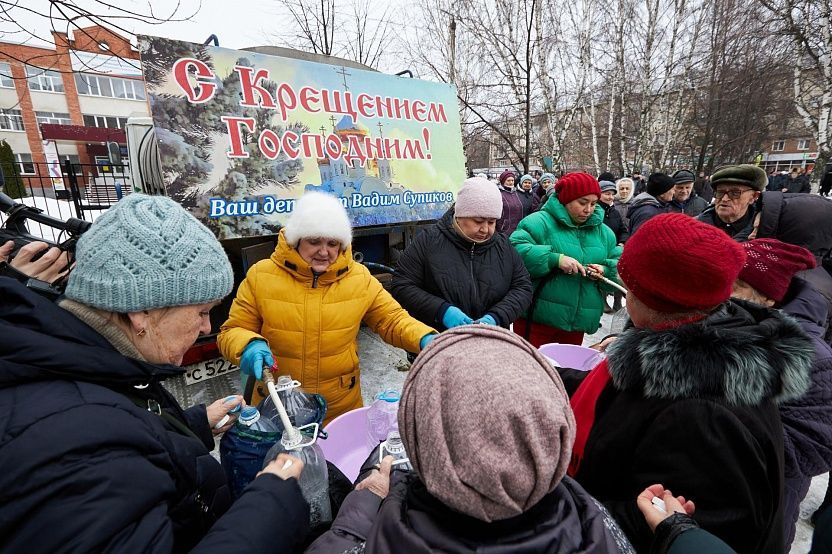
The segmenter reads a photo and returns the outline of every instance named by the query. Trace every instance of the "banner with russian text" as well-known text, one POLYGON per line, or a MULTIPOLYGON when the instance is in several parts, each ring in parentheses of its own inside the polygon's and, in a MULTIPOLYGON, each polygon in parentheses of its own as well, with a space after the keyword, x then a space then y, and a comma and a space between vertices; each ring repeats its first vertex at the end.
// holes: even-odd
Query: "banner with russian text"
POLYGON ((310 190, 326 192, 340 198, 356 227, 438 219, 452 204, 465 175, 456 91, 452 86, 353 68, 151 37, 140 37, 142 63, 167 192, 216 233, 220 240, 273 233, 285 222, 299 196, 310 190))

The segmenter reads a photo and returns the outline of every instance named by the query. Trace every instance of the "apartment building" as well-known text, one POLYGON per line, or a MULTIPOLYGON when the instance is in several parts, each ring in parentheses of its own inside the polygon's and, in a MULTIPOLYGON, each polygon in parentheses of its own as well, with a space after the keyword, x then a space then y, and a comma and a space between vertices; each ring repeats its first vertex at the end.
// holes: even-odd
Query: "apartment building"
POLYGON ((107 142, 125 143, 124 128, 128 117, 150 115, 137 51, 128 40, 103 27, 92 26, 74 31, 72 37, 60 32, 52 32, 54 48, 0 42, 0 140, 8 141, 15 153, 21 175, 33 175, 57 161, 105 166, 108 159, 107 142))

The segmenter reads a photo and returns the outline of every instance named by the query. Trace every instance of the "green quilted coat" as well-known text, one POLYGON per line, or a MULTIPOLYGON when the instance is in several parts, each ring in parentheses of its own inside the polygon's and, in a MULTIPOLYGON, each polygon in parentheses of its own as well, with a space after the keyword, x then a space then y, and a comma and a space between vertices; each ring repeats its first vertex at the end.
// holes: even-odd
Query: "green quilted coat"
POLYGON ((571 275, 563 273, 557 266, 562 254, 575 259, 583 265, 593 263, 605 266, 605 277, 618 282, 617 261, 621 254, 614 232, 603 223, 604 211, 599 204, 587 221, 579 226, 573 223, 566 208, 553 196, 540 210, 524 218, 510 237, 510 241, 518 251, 533 280, 535 290, 543 282, 542 289, 538 291, 533 321, 567 331, 579 331, 593 334, 599 327, 604 307, 606 294, 612 292, 612 287, 576 274, 571 275), (552 279, 544 279, 554 271, 552 279))

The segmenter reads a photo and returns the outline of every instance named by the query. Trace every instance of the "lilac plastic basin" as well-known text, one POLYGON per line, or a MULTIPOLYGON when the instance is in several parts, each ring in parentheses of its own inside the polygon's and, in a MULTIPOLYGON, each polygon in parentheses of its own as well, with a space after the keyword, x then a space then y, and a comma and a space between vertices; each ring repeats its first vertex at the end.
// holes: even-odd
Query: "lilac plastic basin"
POLYGON ((337 466, 353 483, 358 476, 361 466, 371 451, 367 445, 367 412, 370 407, 363 407, 345 413, 332 420, 324 429, 329 437, 325 440, 319 439, 317 443, 321 448, 326 459, 337 466))
POLYGON ((606 357, 601 353, 591 348, 575 345, 567 344, 551 343, 542 345, 539 350, 542 354, 548 358, 558 367, 569 368, 584 371, 588 371, 592 369, 606 357))

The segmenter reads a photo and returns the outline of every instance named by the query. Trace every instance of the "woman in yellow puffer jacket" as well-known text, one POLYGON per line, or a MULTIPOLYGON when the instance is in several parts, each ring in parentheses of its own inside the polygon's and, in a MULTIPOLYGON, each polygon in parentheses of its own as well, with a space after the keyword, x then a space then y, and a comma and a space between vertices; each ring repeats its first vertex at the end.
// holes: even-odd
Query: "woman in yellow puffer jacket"
MULTIPOLYGON (((410 316, 369 272, 365 267, 352 260, 350 222, 345 210, 335 197, 320 193, 307 193, 297 203, 286 225, 280 232, 276 249, 269 259, 260 261, 251 268, 238 290, 227 320, 222 327, 218 339, 219 350, 227 359, 240 366, 243 373, 261 379, 263 365, 271 365, 275 356, 282 375, 287 373, 301 382, 306 391, 323 395, 328 405, 325 423, 345 412, 362 406, 357 338, 362 321, 389 344, 416 353, 431 340, 436 331, 410 316)), ((256 403, 263 396, 265 388, 259 382, 251 402, 256 403)))

